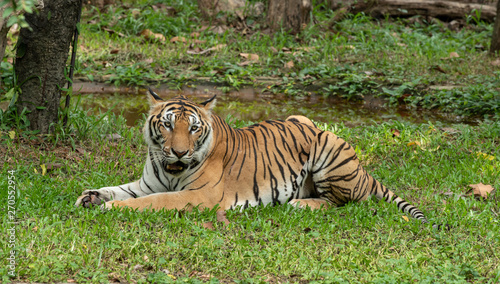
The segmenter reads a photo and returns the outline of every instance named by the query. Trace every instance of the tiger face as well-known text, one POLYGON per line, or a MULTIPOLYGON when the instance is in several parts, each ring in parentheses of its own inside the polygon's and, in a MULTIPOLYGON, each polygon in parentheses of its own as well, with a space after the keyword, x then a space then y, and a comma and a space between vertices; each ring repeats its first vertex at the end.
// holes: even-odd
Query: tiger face
POLYGON ((203 160, 211 147, 212 139, 211 110, 215 104, 215 97, 200 105, 195 105, 182 96, 166 102, 162 101, 159 97, 153 97, 151 103, 151 109, 144 128, 144 135, 151 156, 159 161, 166 173, 173 175, 179 175, 186 171, 193 168, 203 160))

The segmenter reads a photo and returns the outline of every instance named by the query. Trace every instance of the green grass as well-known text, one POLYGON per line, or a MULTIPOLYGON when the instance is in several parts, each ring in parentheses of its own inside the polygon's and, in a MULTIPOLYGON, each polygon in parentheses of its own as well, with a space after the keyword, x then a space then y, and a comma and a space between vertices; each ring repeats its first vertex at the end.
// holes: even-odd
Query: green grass
MULTIPOLYGON (((431 223, 451 224, 452 230, 437 230, 411 219, 407 222, 393 204, 371 200, 325 211, 298 210, 290 206, 264 207, 228 212, 229 226, 217 222, 215 211, 178 212, 174 211, 147 212, 86 210, 72 206, 82 190, 125 183, 140 178, 146 150, 138 127, 127 128, 120 117, 111 114, 104 118, 89 116, 80 111, 73 111, 70 119, 73 131, 44 138, 29 135, 26 140, 17 132, 15 140, 10 139, 7 132, 2 132, 0 144, 2 159, 0 201, 7 204, 8 171, 15 170, 16 191, 16 278, 7 278, 7 259, 9 252, 6 231, 10 226, 7 214, 2 214, 0 248, 0 273, 2 281, 43 282, 65 282, 71 279, 81 283, 114 281, 146 283, 161 283, 179 280, 190 283, 209 282, 265 283, 271 282, 366 283, 496 283, 500 280, 500 199, 497 191, 486 200, 478 200, 465 195, 469 184, 484 183, 500 189, 500 123, 489 121, 478 126, 454 125, 450 128, 443 128, 439 125, 390 122, 377 125, 349 128, 341 124, 320 125, 344 138, 354 146, 363 164, 374 176, 424 212, 431 223), (124 139, 118 142, 105 139, 102 135, 119 133, 124 139), (59 168, 43 174, 42 165, 60 164, 59 168), (214 229, 203 228, 206 222, 213 222, 214 229), (393 137, 393 128, 400 131, 400 137, 393 137), (88 129, 79 136, 77 129, 88 129), (420 146, 407 144, 419 140, 420 146)), ((230 123, 240 126, 248 123, 234 120, 230 123)))

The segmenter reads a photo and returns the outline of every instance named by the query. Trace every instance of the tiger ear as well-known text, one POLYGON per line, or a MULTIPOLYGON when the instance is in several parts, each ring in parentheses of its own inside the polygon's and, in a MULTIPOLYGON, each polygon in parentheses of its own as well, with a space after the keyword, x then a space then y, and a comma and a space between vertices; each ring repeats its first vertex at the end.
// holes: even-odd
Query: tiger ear
POLYGON ((206 110, 210 112, 215 106, 216 104, 216 95, 214 95, 214 96, 204 102, 201 103, 201 104, 204 108, 206 110))
POLYGON ((149 99, 150 107, 152 108, 159 103, 161 103, 163 100, 150 88, 148 89, 149 93, 148 98, 149 99))

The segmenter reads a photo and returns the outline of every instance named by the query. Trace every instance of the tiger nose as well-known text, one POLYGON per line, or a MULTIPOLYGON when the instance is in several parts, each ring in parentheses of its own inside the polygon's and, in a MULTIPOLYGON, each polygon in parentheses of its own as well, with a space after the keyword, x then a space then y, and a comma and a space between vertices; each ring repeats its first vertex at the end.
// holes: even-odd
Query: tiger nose
POLYGON ((172 151, 175 155, 176 156, 179 158, 183 157, 186 153, 188 153, 187 149, 186 151, 181 151, 179 152, 174 149, 172 149, 172 151))

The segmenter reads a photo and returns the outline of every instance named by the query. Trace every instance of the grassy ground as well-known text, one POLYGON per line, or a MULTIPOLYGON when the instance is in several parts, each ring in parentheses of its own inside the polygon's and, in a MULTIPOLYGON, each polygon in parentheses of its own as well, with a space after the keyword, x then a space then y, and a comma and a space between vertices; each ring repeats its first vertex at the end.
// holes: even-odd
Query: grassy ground
MULTIPOLYGON (((294 95, 306 95, 314 91, 324 95, 336 95, 352 99, 361 99, 367 94, 388 97, 393 105, 399 103, 430 108, 437 108, 459 114, 500 115, 500 62, 487 56, 493 25, 483 23, 478 15, 465 19, 458 30, 450 30, 447 24, 437 20, 415 19, 373 19, 359 14, 338 22, 332 22, 333 13, 319 3, 314 3, 313 20, 298 37, 284 33, 269 34, 264 17, 248 17, 243 22, 230 16, 219 18, 220 22, 203 20, 199 15, 196 1, 140 0, 133 3, 115 4, 104 12, 87 6, 83 12, 76 76, 81 79, 138 86, 166 83, 173 89, 194 83, 218 83, 223 90, 237 89, 244 85, 251 85, 269 92, 278 92, 294 95), (145 30, 161 35, 164 39, 148 40, 142 35, 145 30), (258 55, 257 61, 242 57, 243 53, 258 55)), ((7 75, 11 69, 7 61, 1 66, 7 75)), ((11 36, 12 45, 17 40, 11 36)))
MULTIPOLYGON (((254 208, 227 212, 228 225, 218 222, 215 211, 185 213, 173 212, 140 212, 87 210, 72 207, 81 190, 125 183, 141 177, 145 152, 139 126, 128 128, 120 115, 92 116, 79 110, 71 111, 70 130, 59 127, 54 135, 41 138, 23 130, 26 121, 0 117, 1 199, 0 281, 49 282, 167 282, 171 281, 260 283, 265 282, 382 283, 498 283, 500 279, 500 200, 498 191, 483 201, 467 194, 470 184, 482 183, 500 189, 500 94, 500 70, 486 54, 492 27, 471 16, 460 31, 449 31, 444 23, 403 20, 375 20, 358 14, 335 24, 330 22, 331 13, 314 4, 315 21, 298 37, 281 33, 269 36, 262 18, 248 18, 243 24, 229 17, 219 29, 199 19, 195 1, 162 1, 148 2, 141 0, 133 4, 115 5, 107 13, 86 8, 82 19, 80 48, 77 63, 77 77, 89 80, 137 86, 165 83, 175 89, 198 82, 216 83, 224 90, 237 89, 244 85, 251 85, 269 92, 281 92, 291 95, 306 95, 312 91, 356 100, 366 95, 386 96, 394 104, 440 109, 462 115, 480 115, 487 120, 476 126, 387 122, 371 126, 347 127, 342 123, 321 126, 344 138, 354 146, 365 167, 377 178, 423 211, 432 223, 451 224, 452 230, 437 230, 412 220, 407 221, 395 207, 383 202, 370 201, 322 211, 297 210, 287 206, 254 208), (147 41, 140 33, 147 29, 165 36, 165 41, 147 41), (10 244, 15 244, 15 277, 9 279, 11 251, 10 244), (259 60, 248 64, 240 53, 258 54, 259 60), (124 138, 118 141, 109 140, 103 135, 117 133, 124 138), (170 41, 177 36, 185 37, 188 43, 170 41), (215 48, 203 54, 193 54, 210 48, 215 48), (16 224, 9 223, 15 216, 16 224)), ((12 67, 5 59, 0 66, 4 89, 10 87, 12 67)), ((232 121, 238 127, 248 122, 232 121)))
MULTIPOLYGON (((9 214, 2 214, 0 252, 2 281, 49 282, 116 282, 161 283, 178 280, 191 283, 206 282, 262 283, 267 282, 378 283, 497 283, 500 279, 500 199, 497 192, 484 201, 465 195, 469 184, 485 183, 500 189, 500 123, 491 121, 477 126, 457 125, 445 128, 438 125, 391 122, 378 125, 349 128, 341 124, 320 126, 335 132, 353 144, 365 167, 377 178, 423 211, 432 223, 451 224, 452 230, 437 230, 411 219, 407 221, 395 207, 384 202, 370 201, 322 211, 298 210, 288 206, 254 208, 227 212, 228 225, 218 222, 215 211, 184 213, 170 211, 154 212, 102 211, 76 208, 72 205, 82 190, 129 182, 140 177, 146 150, 138 127, 127 128, 121 117, 110 115, 103 119, 77 111, 71 115, 73 135, 61 133, 44 139, 16 134, 12 140, 5 131, 0 142, 1 162, 0 199, 4 205, 9 201, 8 181, 13 180, 17 190, 15 194, 16 226, 8 223, 9 214), (10 250, 8 229, 15 227, 16 263, 15 278, 8 278, 10 250), (111 141, 101 135, 117 133, 124 138, 119 141, 111 141)), ((245 122, 232 122, 241 126, 245 122)))

